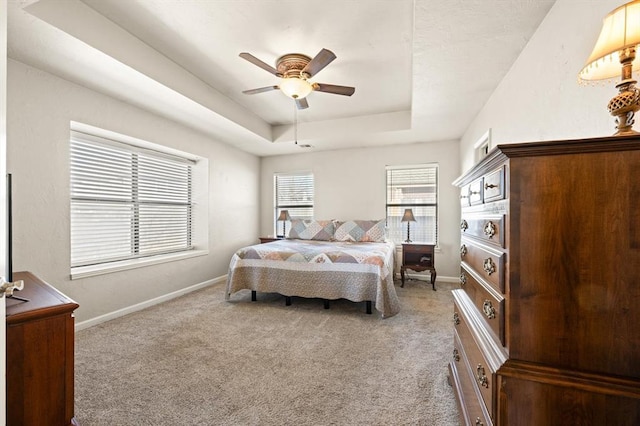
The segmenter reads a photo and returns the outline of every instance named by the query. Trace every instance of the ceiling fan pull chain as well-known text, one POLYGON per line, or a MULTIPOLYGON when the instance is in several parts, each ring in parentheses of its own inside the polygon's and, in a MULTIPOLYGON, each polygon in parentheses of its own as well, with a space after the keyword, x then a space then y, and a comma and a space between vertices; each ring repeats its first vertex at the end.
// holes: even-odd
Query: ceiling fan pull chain
POLYGON ((293 105, 294 109, 294 139, 296 146, 298 143, 298 137, 297 135, 298 131, 297 127, 298 123, 297 114, 297 109, 298 109, 296 104, 294 101, 293 105))

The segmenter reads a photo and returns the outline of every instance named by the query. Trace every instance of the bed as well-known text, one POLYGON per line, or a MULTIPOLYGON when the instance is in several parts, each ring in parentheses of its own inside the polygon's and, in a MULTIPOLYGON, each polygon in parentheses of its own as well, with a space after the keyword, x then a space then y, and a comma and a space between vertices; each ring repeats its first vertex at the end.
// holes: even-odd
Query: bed
POLYGON ((278 293, 285 296, 289 305, 291 296, 324 299, 326 308, 329 300, 346 299, 355 302, 367 302, 369 312, 372 303, 385 319, 399 313, 399 303, 393 280, 395 244, 384 239, 384 221, 349 221, 345 222, 327 221, 293 221, 289 238, 242 248, 235 252, 230 262, 225 294, 225 299, 230 300, 233 294, 244 289, 251 289, 254 301, 256 292, 278 293))

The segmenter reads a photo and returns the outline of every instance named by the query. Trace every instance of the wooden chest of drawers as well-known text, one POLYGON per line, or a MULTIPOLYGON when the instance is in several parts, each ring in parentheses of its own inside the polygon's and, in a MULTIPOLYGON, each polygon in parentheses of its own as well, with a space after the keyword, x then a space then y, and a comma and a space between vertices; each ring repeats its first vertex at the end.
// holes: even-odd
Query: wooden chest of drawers
POLYGON ((450 365, 450 374, 460 406, 462 423, 469 425, 640 425, 640 335, 635 328, 640 320, 640 136, 506 145, 497 146, 486 158, 455 182, 460 188, 461 204, 460 289, 454 291, 454 319, 453 360, 450 365))
POLYGON ((79 305, 30 272, 16 272, 12 278, 24 281, 24 289, 15 295, 29 300, 7 299, 6 317, 7 363, 7 399, 6 403, 7 425, 37 426, 46 425, 78 425, 74 416, 74 323, 73 312, 79 305))

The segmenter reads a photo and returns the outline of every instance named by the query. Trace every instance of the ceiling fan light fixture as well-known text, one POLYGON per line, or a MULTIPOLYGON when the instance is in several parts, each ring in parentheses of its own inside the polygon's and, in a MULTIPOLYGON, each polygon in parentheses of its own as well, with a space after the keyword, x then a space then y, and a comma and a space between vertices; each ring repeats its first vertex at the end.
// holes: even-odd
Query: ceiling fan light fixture
POLYGON ((336 58, 335 54, 329 50, 323 48, 314 58, 298 53, 285 54, 277 59, 275 68, 247 52, 240 53, 240 57, 272 74, 281 79, 280 84, 242 91, 243 93, 251 95, 280 89, 284 95, 295 101, 295 105, 299 110, 307 109, 309 105, 306 98, 311 92, 315 91, 346 96, 351 96, 355 91, 354 87, 312 82, 308 80, 313 78, 323 69, 336 58))
POLYGON ((290 77, 286 78, 283 78, 279 86, 280 90, 287 96, 293 99, 304 99, 307 95, 313 91, 313 87, 311 83, 304 79, 297 77, 290 77))

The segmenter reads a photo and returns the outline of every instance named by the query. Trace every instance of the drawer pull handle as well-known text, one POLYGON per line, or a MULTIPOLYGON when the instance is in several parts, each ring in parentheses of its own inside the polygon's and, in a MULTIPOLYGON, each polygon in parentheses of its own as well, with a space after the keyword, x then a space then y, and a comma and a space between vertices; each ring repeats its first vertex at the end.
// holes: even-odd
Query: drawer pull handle
POLYGON ((483 422, 481 421, 480 417, 477 417, 475 423, 476 426, 484 426, 483 422))
POLYGON ((492 260, 491 258, 488 258, 484 260, 483 265, 483 270, 489 275, 490 275, 495 272, 495 264, 492 260))
POLYGON ((494 319, 496 316, 496 311, 492 304, 490 300, 485 300, 483 304, 483 311, 485 315, 488 319, 494 319))
POLYGON ((465 244, 463 244, 460 248, 460 257, 463 258, 465 257, 468 252, 468 250, 465 244))
POLYGON ((458 312, 454 313, 453 318, 454 325, 458 325, 460 324, 460 320, 458 312))
POLYGON ((489 238, 491 238, 495 235, 496 229, 495 225, 492 221, 488 221, 485 225, 483 231, 485 235, 489 238))
POLYGON ((467 221, 463 219, 460 224, 460 228, 463 232, 467 230, 468 229, 468 225, 467 221))
POLYGON ((484 188, 487 189, 497 188, 500 186, 498 185, 492 184, 486 183, 485 182, 484 188))
POLYGON ((481 364, 478 364, 476 371, 477 375, 476 379, 479 385, 486 388, 489 388, 489 384, 488 379, 485 373, 484 366, 483 368, 481 364))
POLYGON ((464 272, 462 273, 461 274, 459 278, 460 282, 461 287, 462 286, 465 286, 467 282, 466 274, 464 272))
POLYGON ((460 199, 465 199, 470 197, 467 195, 460 195, 460 199))

